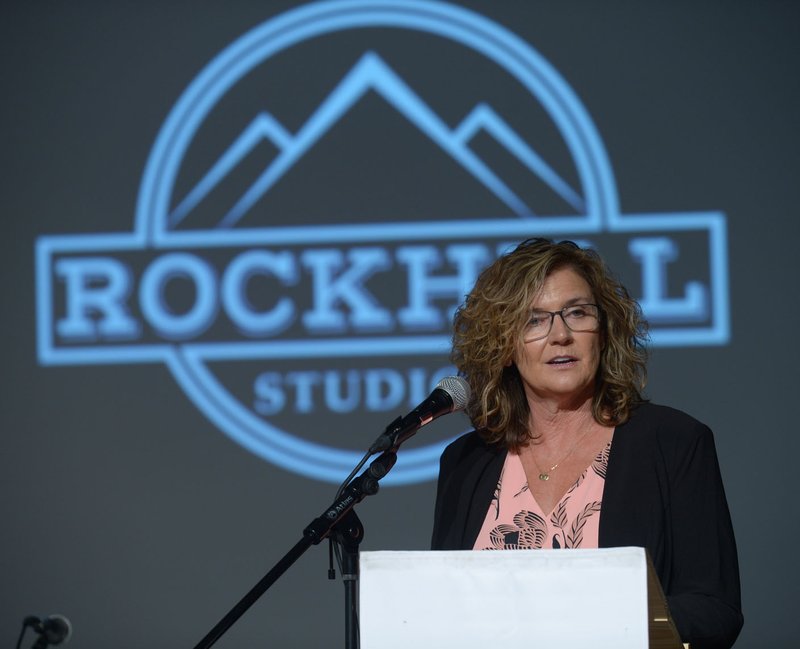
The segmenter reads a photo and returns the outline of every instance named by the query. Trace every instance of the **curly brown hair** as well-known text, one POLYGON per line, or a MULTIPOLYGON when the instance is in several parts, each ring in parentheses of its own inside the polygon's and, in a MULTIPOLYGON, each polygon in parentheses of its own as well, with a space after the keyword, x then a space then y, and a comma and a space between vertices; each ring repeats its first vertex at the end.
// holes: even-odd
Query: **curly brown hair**
POLYGON ((644 400, 641 393, 646 381, 647 339, 647 324, 637 303, 614 277, 596 251, 582 248, 571 241, 554 242, 548 239, 537 238, 524 241, 511 252, 499 258, 483 271, 463 304, 456 310, 451 358, 471 387, 471 396, 466 410, 472 422, 488 443, 501 444, 516 451, 532 437, 529 428, 529 408, 514 358, 523 348, 522 332, 528 320, 531 305, 549 275, 558 269, 569 267, 579 273, 591 287, 595 302, 600 308, 600 331, 604 341, 596 379, 592 407, 593 417, 602 425, 618 425, 627 421, 634 405, 644 400))

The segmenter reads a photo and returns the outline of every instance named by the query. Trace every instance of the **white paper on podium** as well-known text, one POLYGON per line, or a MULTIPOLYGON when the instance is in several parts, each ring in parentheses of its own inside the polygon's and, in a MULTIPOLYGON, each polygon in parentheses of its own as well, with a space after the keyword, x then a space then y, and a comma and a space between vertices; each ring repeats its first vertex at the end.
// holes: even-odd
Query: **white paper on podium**
POLYGON ((444 551, 361 552, 360 557, 360 624, 362 649, 389 649, 436 648, 480 649, 516 647, 549 647, 591 649, 642 649, 648 647, 647 576, 646 554, 643 548, 614 548, 594 550, 444 551))

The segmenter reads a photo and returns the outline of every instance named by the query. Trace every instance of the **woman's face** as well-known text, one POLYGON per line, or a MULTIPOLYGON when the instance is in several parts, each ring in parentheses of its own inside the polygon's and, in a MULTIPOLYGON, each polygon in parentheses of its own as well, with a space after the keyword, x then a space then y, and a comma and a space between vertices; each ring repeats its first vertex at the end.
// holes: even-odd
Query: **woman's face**
MULTIPOLYGON (((601 353, 601 334, 598 326, 597 331, 571 331, 560 316, 556 315, 553 319, 552 327, 545 337, 524 343, 522 351, 515 354, 514 361, 522 378, 528 401, 553 402, 562 407, 574 407, 592 398, 601 353)), ((595 299, 590 287, 580 274, 570 267, 554 270, 547 278, 541 290, 530 306, 534 310, 554 312, 573 305, 594 303, 595 299)))

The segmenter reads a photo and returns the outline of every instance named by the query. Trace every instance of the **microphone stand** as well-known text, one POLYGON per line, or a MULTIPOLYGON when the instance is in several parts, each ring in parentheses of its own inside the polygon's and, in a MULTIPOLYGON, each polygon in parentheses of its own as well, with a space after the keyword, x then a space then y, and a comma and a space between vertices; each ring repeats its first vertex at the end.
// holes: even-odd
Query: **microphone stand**
POLYGON ((352 508, 367 496, 376 494, 379 489, 379 480, 387 474, 396 462, 396 446, 379 455, 365 471, 340 491, 333 503, 304 529, 302 538, 288 552, 206 635, 194 649, 206 649, 214 644, 305 552, 312 545, 318 544, 333 532, 335 540, 341 545, 343 552, 342 572, 345 584, 346 632, 346 648, 359 649, 357 610, 358 547, 363 536, 363 526, 352 508))
POLYGON ((363 525, 355 512, 352 508, 334 528, 333 542, 339 546, 341 551, 341 571, 345 594, 344 602, 345 610, 345 649, 359 649, 360 643, 360 633, 358 615, 359 595, 358 591, 359 575, 359 546, 363 538, 364 530, 363 525))

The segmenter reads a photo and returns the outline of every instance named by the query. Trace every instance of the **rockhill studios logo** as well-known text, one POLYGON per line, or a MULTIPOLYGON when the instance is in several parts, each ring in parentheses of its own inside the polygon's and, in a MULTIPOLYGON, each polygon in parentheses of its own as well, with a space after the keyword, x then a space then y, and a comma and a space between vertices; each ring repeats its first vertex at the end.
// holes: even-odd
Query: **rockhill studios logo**
MULTIPOLYGON (((262 24, 226 48, 192 82, 164 123, 144 171, 133 233, 47 236, 37 240, 38 355, 44 365, 166 363, 188 397, 228 436, 269 461, 305 476, 336 482, 343 478, 387 422, 423 399, 446 374, 451 315, 483 267, 515 241, 538 235, 578 239, 602 250, 639 298, 650 320, 654 345, 716 345, 728 342, 726 223, 722 213, 620 214, 613 175, 602 144, 585 109, 562 78, 528 43, 482 16, 449 4, 417 0, 344 0, 306 5, 262 24)), ((438 423, 405 446, 390 482, 407 483, 434 478, 441 448, 466 422, 453 417, 445 434, 438 423)))

